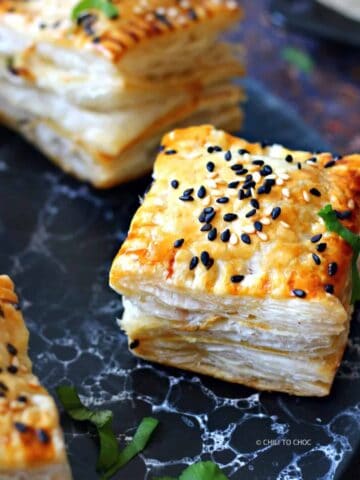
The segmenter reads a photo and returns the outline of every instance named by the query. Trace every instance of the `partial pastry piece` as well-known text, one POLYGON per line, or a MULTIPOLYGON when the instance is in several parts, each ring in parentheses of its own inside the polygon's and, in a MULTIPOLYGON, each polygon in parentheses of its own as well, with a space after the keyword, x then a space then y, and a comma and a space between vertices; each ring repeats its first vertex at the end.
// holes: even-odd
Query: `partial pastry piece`
POLYGON ((6 276, 0 276, 0 476, 1 480, 15 479, 28 480, 71 480, 71 475, 67 460, 57 409, 54 401, 32 373, 32 365, 27 353, 28 347, 29 334, 21 313, 18 309, 18 299, 12 281, 6 276))
POLYGON ((337 234, 328 232, 318 212, 325 205, 331 203, 346 227, 358 233, 360 221, 360 155, 355 155, 337 159, 326 153, 291 151, 279 145, 265 146, 259 143, 252 144, 209 126, 174 130, 163 138, 162 150, 155 163, 152 186, 132 222, 128 236, 113 263, 110 275, 110 285, 124 296, 125 310, 121 325, 129 337, 129 346, 133 353, 146 359, 262 389, 288 392, 293 394, 322 396, 328 394, 344 350, 349 330, 352 250, 337 234))
POLYGON ((21 133, 66 171, 99 187, 108 187, 137 177, 151 170, 155 149, 164 133, 177 125, 199 124, 209 121, 220 127, 235 131, 239 130, 242 116, 239 103, 243 96, 241 88, 232 83, 232 78, 244 75, 240 49, 218 40, 219 35, 240 20, 242 13, 235 1, 231 0, 124 0, 111 3, 117 14, 109 19, 101 9, 73 10, 79 2, 75 0, 3 0, 0 4, 0 117, 4 123, 21 133))
POLYGON ((335 10, 345 16, 354 20, 360 21, 360 4, 359 0, 318 0, 318 2, 326 6, 335 10))

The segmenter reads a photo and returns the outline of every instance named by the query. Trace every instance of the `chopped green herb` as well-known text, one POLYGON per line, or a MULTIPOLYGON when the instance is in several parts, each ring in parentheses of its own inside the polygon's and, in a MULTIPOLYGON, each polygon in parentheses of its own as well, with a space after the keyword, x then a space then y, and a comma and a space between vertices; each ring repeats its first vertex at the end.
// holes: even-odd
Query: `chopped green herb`
POLYGON ((106 480, 110 478, 120 469, 145 448, 151 437, 154 431, 157 427, 159 423, 156 419, 149 417, 143 419, 138 428, 132 440, 124 449, 118 456, 116 463, 104 474, 102 478, 106 480))
POLYGON ((73 8, 71 16, 72 20, 76 22, 81 15, 87 12, 92 9, 96 9, 102 11, 107 17, 111 19, 119 17, 119 9, 109 0, 82 0, 73 8))
POLYGON ((314 62, 308 53, 304 52, 304 51, 294 47, 287 47, 282 50, 282 58, 290 64, 295 67, 300 71, 304 73, 309 74, 313 71, 314 67, 314 62))
POLYGON ((95 412, 83 405, 74 387, 68 386, 62 386, 57 388, 57 394, 65 410, 72 419, 79 421, 89 421, 97 428, 100 444, 100 451, 97 466, 97 470, 103 473, 103 479, 109 479, 121 468, 125 465, 140 452, 144 449, 159 422, 155 419, 149 417, 143 419, 132 441, 127 445, 123 451, 120 451, 117 440, 112 428, 113 418, 113 413, 109 410, 104 410, 95 412))
MULTIPOLYGON (((190 466, 183 471, 178 480, 228 480, 227 478, 216 464, 210 461, 206 461, 204 462, 199 462, 190 466)), ((162 477, 155 480, 176 480, 175 478, 167 477, 162 477)))
POLYGON ((352 294, 351 303, 355 303, 356 301, 360 301, 360 278, 357 266, 357 262, 360 252, 360 236, 354 233, 342 225, 331 205, 329 204, 324 207, 318 214, 323 219, 328 230, 336 233, 346 241, 353 249, 352 270, 352 294))

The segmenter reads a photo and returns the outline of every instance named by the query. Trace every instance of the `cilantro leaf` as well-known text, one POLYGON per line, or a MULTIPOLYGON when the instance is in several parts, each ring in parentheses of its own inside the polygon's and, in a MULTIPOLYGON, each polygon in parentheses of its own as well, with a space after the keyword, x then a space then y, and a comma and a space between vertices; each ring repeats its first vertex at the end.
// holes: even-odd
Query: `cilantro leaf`
POLYGON ((142 420, 132 440, 124 449, 118 456, 116 463, 104 474, 102 478, 106 480, 110 478, 120 469, 145 448, 151 437, 154 431, 157 427, 159 423, 155 418, 147 417, 142 420))
POLYGON ((333 210, 332 205, 328 204, 317 213, 324 220, 326 227, 329 231, 337 233, 342 238, 353 248, 352 270, 351 268, 352 276, 352 294, 351 303, 355 303, 356 301, 360 301, 360 278, 357 266, 357 261, 360 254, 360 237, 345 227, 339 220, 336 214, 336 211, 333 210))
POLYGON ((100 451, 97 466, 97 470, 104 473, 102 479, 109 479, 120 469, 145 448, 152 434, 158 425, 158 420, 148 417, 143 419, 138 428, 132 441, 125 447, 123 451, 120 451, 117 439, 112 429, 113 419, 113 413, 109 410, 93 411, 83 405, 74 387, 68 386, 61 386, 56 389, 59 399, 68 415, 75 420, 80 421, 90 421, 97 429, 100 445, 100 451))
POLYGON ((285 47, 282 51, 282 58, 290 64, 295 67, 300 71, 304 73, 309 74, 313 71, 314 67, 314 62, 308 53, 304 51, 294 47, 285 47))
MULTIPOLYGON (((228 479, 218 466, 214 463, 210 461, 206 461, 202 462, 199 462, 190 466, 183 471, 178 480, 228 480, 228 479)), ((153 480, 177 480, 177 479, 169 477, 162 477, 153 480)))
POLYGON ((89 10, 96 9, 102 11, 107 17, 111 19, 119 17, 119 9, 109 0, 83 0, 76 4, 72 11, 71 16, 72 20, 76 22, 81 15, 89 10))

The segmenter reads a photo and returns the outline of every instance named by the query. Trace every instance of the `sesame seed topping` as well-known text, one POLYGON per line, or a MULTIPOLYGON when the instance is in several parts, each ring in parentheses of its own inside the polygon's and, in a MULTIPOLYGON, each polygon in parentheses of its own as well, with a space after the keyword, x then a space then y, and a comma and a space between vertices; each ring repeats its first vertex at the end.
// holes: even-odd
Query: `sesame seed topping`
POLYGON ((189 265, 189 269, 191 270, 195 269, 199 262, 199 258, 197 256, 193 256, 191 260, 189 265))
POLYGON ((172 149, 170 150, 165 151, 165 154, 168 155, 172 155, 177 154, 177 151, 172 149))
POLYGON ((324 168, 329 168, 333 167, 336 163, 336 161, 335 160, 331 160, 327 162, 324 166, 324 168))
POLYGON ((328 264, 328 274, 329 276, 333 276, 337 273, 338 269, 338 266, 336 262, 332 262, 328 264))
POLYGON ((213 172, 215 168, 215 164, 214 163, 210 161, 210 163, 209 161, 206 165, 206 167, 209 172, 213 172))
POLYGON ((228 151, 226 152, 224 157, 226 161, 230 161, 232 158, 232 156, 231 151, 228 151))
POLYGON ((202 199, 203 198, 206 196, 206 190, 204 186, 200 186, 200 188, 198 190, 197 194, 198 198, 202 199))
POLYGON ((226 213, 223 217, 224 221, 229 222, 231 222, 237 219, 238 217, 238 215, 233 213, 226 213))
POLYGON ((256 209, 254 209, 250 210, 250 211, 246 213, 245 217, 248 218, 249 218, 255 215, 256 213, 256 209))
POLYGON ((45 430, 41 429, 40 429, 36 431, 36 432, 38 439, 42 444, 46 444, 50 442, 50 438, 48 434, 45 430))
POLYGON ((298 162, 297 165, 298 170, 301 170, 302 168, 302 166, 300 162, 298 162))
POLYGON ((222 197, 220 198, 219 198, 215 201, 220 204, 225 204, 229 202, 229 198, 227 197, 222 197))
POLYGON ((206 266, 208 263, 210 259, 210 256, 208 252, 207 251, 203 251, 200 256, 200 259, 203 265, 206 266))
POLYGON ((246 149, 239 149, 238 151, 239 155, 243 155, 251 153, 246 149))
POLYGON ((17 368, 15 365, 11 365, 7 367, 7 370, 9 373, 14 375, 17 374, 18 370, 18 366, 17 368))
POLYGON ((136 339, 129 344, 129 348, 132 350, 138 348, 140 344, 140 341, 137 339, 136 339))
POLYGON ((263 232, 257 231, 256 232, 257 236, 263 241, 265 242, 268 241, 268 237, 269 238, 267 234, 263 232))
POLYGON ((351 218, 352 214, 351 210, 343 211, 338 211, 336 210, 335 212, 338 219, 343 220, 351 218))
POLYGON ((281 220, 280 221, 280 225, 284 228, 289 229, 291 228, 289 224, 281 220))
POLYGON ((260 171, 261 176, 266 176, 272 174, 273 171, 271 166, 269 165, 265 165, 260 171))
POLYGON ((320 197, 321 197, 321 192, 316 188, 312 188, 311 187, 310 192, 313 196, 320 197))
POLYGON ((292 163, 293 161, 293 156, 290 154, 289 154, 285 157, 285 161, 289 163, 292 163))
POLYGON ((238 181, 232 181, 234 182, 230 182, 228 185, 228 188, 232 189, 236 189, 238 186, 240 182, 238 181))
POLYGON ((242 234, 241 235, 241 239, 243 243, 247 244, 251 244, 251 240, 249 235, 245 233, 244 233, 242 234))
POLYGON ((309 203, 310 201, 310 197, 308 192, 304 190, 302 193, 303 193, 303 197, 305 201, 309 203))
POLYGON ((271 212, 271 216, 273 220, 274 220, 280 216, 281 212, 281 208, 279 207, 274 207, 271 212))
POLYGON ((17 350, 12 344, 8 343, 6 347, 7 347, 7 350, 10 355, 15 356, 16 356, 18 352, 17 350))
POLYGON ((20 395, 17 397, 17 401, 21 403, 27 403, 28 400, 26 396, 24 395, 20 395))
POLYGON ((213 149, 214 147, 214 152, 221 152, 222 150, 223 149, 219 146, 214 146, 213 149))
POLYGON ((183 237, 182 239, 179 239, 174 242, 174 248, 179 248, 183 245, 184 241, 183 237))
POLYGON ((260 231, 262 231, 263 227, 262 223, 260 221, 256 221, 255 220, 254 225, 255 230, 260 231))
POLYGON ((243 166, 242 164, 235 164, 230 167, 232 169, 230 170, 237 171, 242 171, 244 167, 243 166))
POLYGON ((209 223, 205 223, 207 224, 204 224, 200 230, 202 232, 206 232, 211 230, 212 229, 212 225, 209 223))
POLYGON ((316 250, 321 253, 325 251, 327 247, 327 244, 325 243, 320 243, 316 246, 316 250))
POLYGON ((187 196, 185 195, 183 195, 179 197, 180 200, 186 202, 194 201, 194 199, 191 195, 187 196))
POLYGON ((301 298, 305 298, 306 296, 306 292, 304 290, 300 289, 293 289, 292 292, 296 297, 301 298))
POLYGON ((20 422, 15 422, 14 425, 15 428, 18 432, 23 433, 27 432, 28 430, 28 428, 24 423, 20 422))
POLYGON ((208 233, 208 240, 210 241, 214 241, 216 239, 217 235, 217 230, 218 229, 214 228, 208 233))
POLYGON ((334 292, 334 286, 331 284, 326 284, 324 287, 325 292, 331 294, 335 293, 334 292))
POLYGON ((238 236, 234 233, 232 233, 230 237, 230 240, 229 241, 231 245, 236 245, 238 242, 238 236))
POLYGON ((264 161, 259 159, 256 159, 252 161, 252 164, 259 166, 263 166, 265 162, 264 161))
POLYGON ((321 264, 321 260, 319 256, 314 253, 312 253, 312 257, 316 265, 320 265, 321 264))
POLYGON ((260 220, 263 225, 269 225, 271 224, 271 220, 269 218, 265 217, 262 217, 264 218, 260 218, 262 219, 260 220))
POLYGON ((288 188, 283 188, 282 191, 283 196, 286 198, 290 198, 290 192, 288 188))
POLYGON ((245 278, 244 275, 235 275, 231 276, 231 282, 234 283, 241 283, 244 279, 245 278))
POLYGON ((179 187, 179 183, 178 180, 175 179, 171 181, 171 186, 173 189, 177 189, 179 187))
POLYGON ((229 241, 231 234, 229 229, 227 229, 223 231, 220 236, 221 241, 225 243, 229 241))
POLYGON ((322 237, 322 234, 317 234, 313 236, 312 236, 310 240, 312 243, 316 243, 320 241, 322 237))
POLYGON ((212 154, 214 151, 214 147, 210 146, 207 148, 207 152, 210 154, 212 154))

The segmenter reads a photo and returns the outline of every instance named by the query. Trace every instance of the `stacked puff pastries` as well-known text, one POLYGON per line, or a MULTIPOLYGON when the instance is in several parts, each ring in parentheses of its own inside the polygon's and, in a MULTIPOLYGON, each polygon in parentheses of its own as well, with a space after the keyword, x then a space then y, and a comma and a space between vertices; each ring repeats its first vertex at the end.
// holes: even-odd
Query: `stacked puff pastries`
POLYGON ((18 300, 14 290, 13 282, 6 276, 0 276, 0 476, 1 480, 13 479, 30 480, 71 480, 71 475, 67 462, 63 439, 56 407, 54 401, 32 373, 32 365, 27 353, 29 335, 22 316, 17 307, 18 300))
POLYGON ((153 186, 133 219, 127 239, 115 259, 110 274, 110 285, 124 296, 125 311, 121 325, 128 335, 131 350, 140 357, 262 389, 282 391, 294 394, 322 396, 328 394, 346 344, 350 320, 351 268, 352 249, 336 234, 328 232, 317 212, 329 202, 338 212, 346 212, 343 224, 355 232, 359 232, 360 156, 355 154, 336 161, 329 153, 317 154, 288 150, 278 145, 266 147, 233 137, 208 125, 174 131, 163 138, 162 150, 155 163, 153 186))
POLYGON ((78 0, 2 0, 0 4, 0 116, 6 124, 21 132, 66 171, 99 187, 109 187, 136 177, 151 170, 154 149, 163 134, 176 125, 200 124, 207 120, 224 129, 238 130, 241 124, 239 101, 242 97, 241 88, 230 83, 232 78, 243 74, 241 54, 227 44, 218 41, 219 34, 240 20, 241 11, 234 0, 125 0, 112 2, 119 10, 119 18, 109 19, 99 9, 82 13, 76 24, 71 18, 71 13, 78 0))

